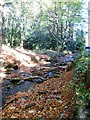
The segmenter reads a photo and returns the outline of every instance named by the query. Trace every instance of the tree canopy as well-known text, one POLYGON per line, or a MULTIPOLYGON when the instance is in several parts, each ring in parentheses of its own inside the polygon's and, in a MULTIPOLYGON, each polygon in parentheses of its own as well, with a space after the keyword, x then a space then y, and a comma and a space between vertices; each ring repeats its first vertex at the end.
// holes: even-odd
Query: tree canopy
POLYGON ((80 43, 83 47, 84 39, 84 33, 83 29, 80 29, 78 32, 77 26, 84 20, 82 17, 83 2, 79 1, 81 0, 74 1, 62 0, 64 1, 52 0, 48 1, 50 2, 43 0, 35 0, 37 1, 29 0, 13 0, 15 1, 9 0, 4 0, 2 4, 1 2, 1 11, 2 11, 0 19, 1 19, 2 23, 2 28, 4 43, 10 45, 11 47, 18 46, 24 46, 24 48, 35 49, 51 49, 59 51, 63 51, 65 49, 70 50, 68 49, 72 50, 80 48, 80 43), (71 48, 69 47, 68 47, 70 44, 71 48), (79 36, 79 40, 78 38, 79 36))

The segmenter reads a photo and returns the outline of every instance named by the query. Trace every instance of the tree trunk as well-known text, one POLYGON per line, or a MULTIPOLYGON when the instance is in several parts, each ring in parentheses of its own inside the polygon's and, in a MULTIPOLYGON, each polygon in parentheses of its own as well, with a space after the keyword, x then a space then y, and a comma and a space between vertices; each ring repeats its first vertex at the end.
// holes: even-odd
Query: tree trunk
POLYGON ((3 43, 4 37, 4 21, 3 12, 1 10, 1 15, 2 21, 0 31, 0 55, 1 53, 1 48, 3 43))
POLYGON ((0 55, 1 53, 1 49, 3 40, 2 37, 2 31, 0 29, 0 55))
POLYGON ((12 26, 11 33, 10 42, 10 46, 13 47, 13 20, 12 22, 12 26))

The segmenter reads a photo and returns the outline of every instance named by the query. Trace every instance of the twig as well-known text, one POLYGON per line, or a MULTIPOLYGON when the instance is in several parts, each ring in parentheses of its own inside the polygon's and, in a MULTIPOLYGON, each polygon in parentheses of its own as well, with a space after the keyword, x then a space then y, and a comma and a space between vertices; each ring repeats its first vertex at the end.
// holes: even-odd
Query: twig
POLYGON ((2 109, 3 109, 9 104, 13 102, 13 101, 19 99, 15 97, 16 98, 13 98, 7 103, 3 106, 2 105, 2 109))

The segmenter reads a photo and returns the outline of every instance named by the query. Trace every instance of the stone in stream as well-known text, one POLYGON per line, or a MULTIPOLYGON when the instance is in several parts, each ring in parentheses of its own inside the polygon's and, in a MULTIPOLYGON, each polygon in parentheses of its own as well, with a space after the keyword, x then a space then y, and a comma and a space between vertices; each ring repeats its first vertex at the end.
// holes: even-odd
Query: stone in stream
POLYGON ((4 78, 2 83, 2 87, 6 86, 11 85, 11 83, 9 79, 4 78))
POLYGON ((43 82, 43 79, 37 78, 38 79, 34 79, 32 82, 40 83, 43 82))
POLYGON ((28 77, 32 76, 32 74, 23 72, 19 74, 23 75, 22 76, 28 77))
POLYGON ((24 78, 24 80, 29 79, 29 77, 33 76, 32 75, 28 73, 23 73, 25 72, 21 73, 20 73, 19 77, 15 76, 12 76, 10 79, 10 81, 15 83, 16 82, 22 81, 24 78))
POLYGON ((71 54, 69 55, 70 54, 66 55, 63 57, 61 57, 60 62, 62 63, 73 62, 75 60, 76 56, 76 55, 71 54))
POLYGON ((47 76, 52 77, 53 77, 53 76, 55 73, 55 71, 51 71, 47 73, 47 76))
POLYGON ((66 71, 70 71, 72 69, 73 65, 73 63, 71 62, 67 62, 67 64, 61 64, 57 67, 59 67, 59 69, 66 71))

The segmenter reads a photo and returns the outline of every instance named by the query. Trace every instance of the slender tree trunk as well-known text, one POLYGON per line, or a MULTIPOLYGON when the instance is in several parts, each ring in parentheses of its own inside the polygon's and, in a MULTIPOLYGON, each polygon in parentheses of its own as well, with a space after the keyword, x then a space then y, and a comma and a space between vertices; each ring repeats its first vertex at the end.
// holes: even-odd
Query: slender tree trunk
POLYGON ((59 53, 59 47, 58 49, 59 45, 59 24, 57 12, 57 5, 55 1, 55 6, 54 10, 55 14, 55 23, 53 24, 56 24, 56 49, 59 53))
POLYGON ((4 22, 3 11, 1 11, 1 14, 2 22, 0 26, 1 26, 0 31, 0 55, 1 53, 1 48, 3 43, 4 37, 4 22))
POLYGON ((73 40, 73 23, 69 22, 69 36, 70 40, 73 40))
POLYGON ((64 40, 63 35, 64 30, 63 25, 64 24, 63 21, 62 17, 63 15, 63 10, 61 6, 61 3, 60 3, 61 15, 60 28, 60 32, 61 38, 60 36, 61 46, 61 51, 63 52, 64 45, 63 42, 64 41, 63 38, 64 40))
POLYGON ((62 46, 61 51, 63 52, 64 47, 63 42, 63 24, 61 20, 61 48, 62 46))
POLYGON ((2 31, 0 29, 0 53, 1 55, 1 50, 3 41, 2 36, 2 31))
POLYGON ((59 28, 58 17, 57 19, 57 38, 56 43, 58 53, 59 51, 59 47, 58 49, 59 45, 59 28))
POLYGON ((13 47, 13 19, 12 22, 12 26, 11 33, 10 42, 10 46, 13 47))
POLYGON ((23 27, 24 23, 23 25, 24 20, 23 15, 23 4, 22 0, 21 1, 21 27, 20 25, 21 29, 21 41, 20 45, 22 49, 23 47, 23 40, 24 36, 23 33, 24 25, 23 27))
POLYGON ((5 34, 4 25, 5 21, 3 16, 3 12, 2 15, 2 20, 1 31, 2 41, 1 44, 5 39, 5 34))

